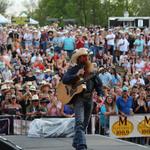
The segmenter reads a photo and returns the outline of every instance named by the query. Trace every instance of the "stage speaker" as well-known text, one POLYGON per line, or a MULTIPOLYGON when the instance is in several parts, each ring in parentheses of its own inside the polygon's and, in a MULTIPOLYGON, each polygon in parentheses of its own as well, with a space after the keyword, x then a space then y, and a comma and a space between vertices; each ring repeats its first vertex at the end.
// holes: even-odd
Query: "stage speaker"
POLYGON ((0 150, 24 150, 22 148, 16 145, 12 142, 8 140, 7 139, 0 136, 0 150))

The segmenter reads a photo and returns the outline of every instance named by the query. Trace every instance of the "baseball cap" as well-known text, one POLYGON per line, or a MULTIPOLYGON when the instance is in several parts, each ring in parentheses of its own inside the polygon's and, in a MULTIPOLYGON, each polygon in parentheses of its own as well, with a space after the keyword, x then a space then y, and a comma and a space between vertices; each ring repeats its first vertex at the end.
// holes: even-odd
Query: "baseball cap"
POLYGON ((123 86, 122 91, 124 92, 128 91, 128 87, 127 86, 123 86))

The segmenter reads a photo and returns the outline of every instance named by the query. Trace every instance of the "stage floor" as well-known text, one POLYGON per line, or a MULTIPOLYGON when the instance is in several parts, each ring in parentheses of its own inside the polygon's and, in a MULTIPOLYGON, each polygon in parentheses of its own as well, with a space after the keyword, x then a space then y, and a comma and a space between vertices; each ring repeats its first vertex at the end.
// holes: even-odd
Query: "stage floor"
MULTIPOLYGON (((12 135, 14 136, 3 136, 7 139, 21 147, 25 150, 75 150, 71 147, 72 141, 72 139, 70 138, 30 138, 26 136, 16 135, 17 136, 12 135)), ((139 145, 128 142, 115 139, 111 139, 111 138, 98 135, 87 135, 87 142, 89 150, 148 150, 148 149, 150 150, 150 147, 139 145)))

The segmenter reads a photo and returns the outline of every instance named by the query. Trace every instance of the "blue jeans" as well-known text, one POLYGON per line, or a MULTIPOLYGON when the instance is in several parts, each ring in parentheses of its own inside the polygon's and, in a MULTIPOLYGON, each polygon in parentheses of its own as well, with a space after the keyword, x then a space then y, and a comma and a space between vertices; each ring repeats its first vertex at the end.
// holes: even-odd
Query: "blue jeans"
POLYGON ((73 140, 73 144, 72 144, 74 148, 76 148, 78 150, 87 149, 85 134, 86 128, 87 128, 90 117, 92 111, 93 103, 91 99, 87 99, 85 100, 79 97, 78 97, 75 102, 74 104, 75 120, 75 134, 73 140))
POLYGON ((41 49, 43 49, 45 51, 47 47, 47 42, 46 41, 42 41, 41 44, 41 49))

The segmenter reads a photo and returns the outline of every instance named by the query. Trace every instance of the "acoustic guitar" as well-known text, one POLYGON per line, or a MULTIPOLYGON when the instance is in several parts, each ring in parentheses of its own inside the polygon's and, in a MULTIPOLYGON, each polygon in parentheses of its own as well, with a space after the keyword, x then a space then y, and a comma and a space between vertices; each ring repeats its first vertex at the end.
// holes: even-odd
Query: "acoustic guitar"
POLYGON ((85 88, 86 90, 86 82, 98 74, 104 71, 104 69, 107 69, 105 68, 101 69, 100 69, 96 72, 95 72, 88 76, 84 79, 82 79, 74 85, 63 84, 63 83, 61 80, 56 89, 56 95, 58 99, 59 100, 64 104, 68 104, 75 95, 81 93, 85 88))

